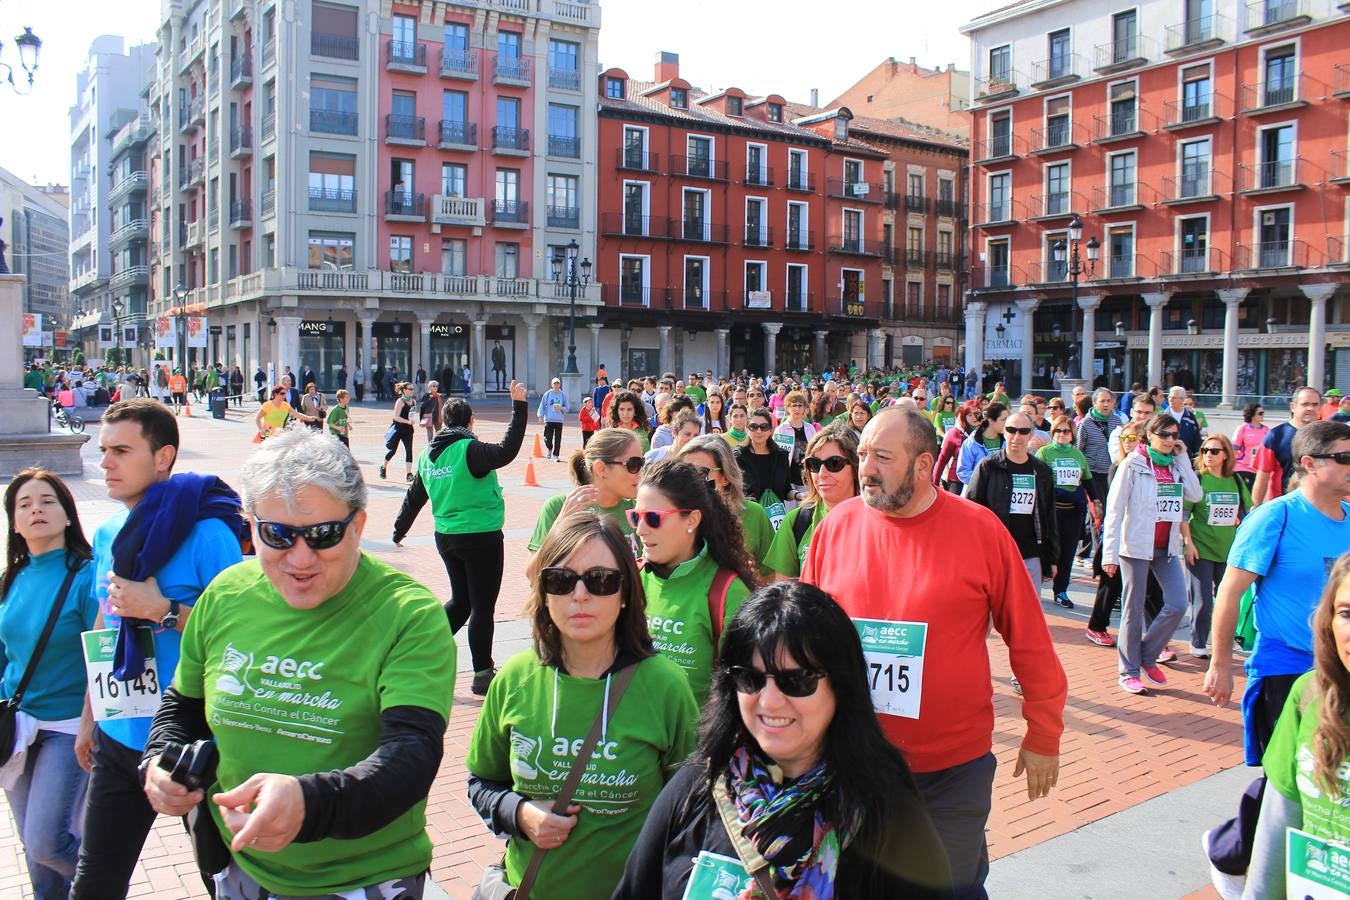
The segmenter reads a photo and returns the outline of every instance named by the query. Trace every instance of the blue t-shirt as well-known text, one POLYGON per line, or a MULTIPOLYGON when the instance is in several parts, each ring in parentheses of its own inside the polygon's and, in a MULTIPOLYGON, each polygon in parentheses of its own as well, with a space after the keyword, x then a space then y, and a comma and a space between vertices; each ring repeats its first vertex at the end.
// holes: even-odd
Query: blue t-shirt
POLYGON ((1336 558, 1350 548, 1350 503, 1341 502, 1342 521, 1335 521, 1316 508, 1299 490, 1258 506, 1239 524, 1227 563, 1258 575, 1253 607, 1258 637, 1246 667, 1249 674, 1258 677, 1301 674, 1313 667, 1311 620, 1336 558))
POLYGON ((1297 433, 1297 429, 1291 424, 1286 422, 1271 428, 1262 442, 1262 447, 1273 455, 1280 465, 1282 476, 1281 481, 1282 493, 1288 492, 1290 480, 1293 474, 1292 442, 1297 433))
MULTIPOLYGON (((45 650, 40 658, 21 705, 22 710, 40 721, 53 722, 78 717, 82 713, 86 683, 80 646, 80 633, 93 627, 98 609, 91 591, 93 567, 88 561, 77 570, 45 650)), ((0 607, 0 652, 4 655, 3 692, 6 697, 13 696, 44 628, 56 596, 67 574, 65 548, 35 556, 18 572, 0 607)))
MULTIPOLYGON (((199 521, 179 548, 154 576, 164 597, 190 607, 219 572, 241 561, 242 555, 237 537, 225 523, 217 519, 199 521)), ((110 612, 108 604, 108 574, 112 569, 112 543, 131 511, 126 509, 114 516, 97 530, 93 540, 94 590, 105 628, 119 628, 120 618, 110 612)), ((181 633, 173 629, 163 629, 156 626, 153 630, 156 660, 163 689, 170 687, 180 654, 181 633)), ((151 717, 101 721, 98 726, 107 735, 132 750, 144 750, 151 723, 151 717)))

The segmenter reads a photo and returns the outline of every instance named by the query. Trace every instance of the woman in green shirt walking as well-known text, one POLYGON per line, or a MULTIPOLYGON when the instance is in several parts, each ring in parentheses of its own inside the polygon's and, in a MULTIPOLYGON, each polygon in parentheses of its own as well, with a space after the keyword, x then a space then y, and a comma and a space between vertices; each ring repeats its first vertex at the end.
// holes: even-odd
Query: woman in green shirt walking
POLYGON ((1207 645, 1216 590, 1226 570, 1226 563, 1238 526, 1253 504, 1245 481, 1235 474, 1236 456, 1232 443, 1223 434, 1212 434, 1203 441, 1195 467, 1201 486, 1202 500, 1184 504, 1184 516, 1180 528, 1187 567, 1198 582, 1197 600, 1192 611, 1190 655, 1199 658, 1209 658, 1207 645))
POLYGON ((841 422, 819 431, 807 445, 804 462, 807 482, 805 499, 800 506, 788 511, 775 536, 764 564, 775 573, 775 580, 799 577, 815 529, 832 507, 859 494, 857 443, 850 428, 841 422))
POLYGON ((1051 422, 1051 442, 1038 450, 1035 455, 1050 467, 1055 476, 1055 501, 1060 553, 1053 585, 1055 603, 1066 608, 1073 608, 1074 604, 1066 594, 1073 568, 1073 559, 1081 537, 1085 514, 1090 510, 1095 520, 1100 518, 1101 506, 1093 488, 1089 463, 1084 455, 1074 444, 1074 431, 1072 420, 1061 414, 1051 422))
POLYGON ((741 472, 730 446, 721 435, 705 434, 693 439, 676 453, 674 457, 695 466, 716 491, 739 522, 748 557, 759 567, 759 574, 766 574, 764 560, 774 537, 774 529, 762 505, 744 496, 741 472))

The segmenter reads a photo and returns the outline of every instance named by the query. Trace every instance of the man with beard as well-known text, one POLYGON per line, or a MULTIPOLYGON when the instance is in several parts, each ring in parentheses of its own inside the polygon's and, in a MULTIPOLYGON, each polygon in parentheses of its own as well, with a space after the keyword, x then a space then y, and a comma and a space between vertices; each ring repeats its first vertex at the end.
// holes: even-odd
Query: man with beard
POLYGON ((1013 673, 1023 688, 1022 710, 1028 726, 1013 775, 1026 773, 1029 798, 1045 797, 1057 780, 1067 681, 1016 544, 992 511, 933 487, 930 477, 939 448, 931 422, 916 410, 894 407, 882 411, 865 427, 859 449, 861 496, 838 504, 820 524, 801 577, 834 597, 856 622, 867 658, 873 701, 884 732, 906 757, 949 856, 957 897, 981 897, 989 866, 984 828, 991 808, 995 760, 991 750, 994 721, 990 666, 986 637, 991 620, 1007 644, 1013 673), (904 586, 875 575, 882 571, 906 572, 904 586), (851 548, 848 554, 826 552, 841 545, 851 548), (963 535, 959 546, 949 539, 952 534, 963 535))

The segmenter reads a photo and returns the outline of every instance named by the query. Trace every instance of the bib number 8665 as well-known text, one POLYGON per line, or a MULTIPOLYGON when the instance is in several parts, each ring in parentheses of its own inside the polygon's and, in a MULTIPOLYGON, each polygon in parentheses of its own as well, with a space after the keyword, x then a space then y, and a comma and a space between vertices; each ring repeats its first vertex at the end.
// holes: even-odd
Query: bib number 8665
POLYGON ((888 663, 884 665, 873 661, 869 666, 871 673, 870 690, 884 689, 891 692, 907 692, 910 685, 908 671, 910 666, 901 664, 888 663))

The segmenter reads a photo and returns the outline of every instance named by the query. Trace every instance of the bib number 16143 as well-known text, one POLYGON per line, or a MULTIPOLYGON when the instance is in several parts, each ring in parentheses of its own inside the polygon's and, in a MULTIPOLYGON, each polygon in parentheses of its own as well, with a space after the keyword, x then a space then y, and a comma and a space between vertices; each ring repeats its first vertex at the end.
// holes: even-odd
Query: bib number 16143
POLYGON ((919 718, 922 695, 923 668, 927 626, 923 623, 862 619, 854 619, 863 647, 870 692, 877 713, 915 719, 919 718))
POLYGON ((145 656, 145 666, 143 674, 129 681, 118 680, 113 673, 117 628, 83 632, 82 637, 90 705, 94 719, 98 721, 153 716, 158 709, 162 691, 155 658, 153 639, 150 628, 142 626, 136 629, 136 638, 145 656))

